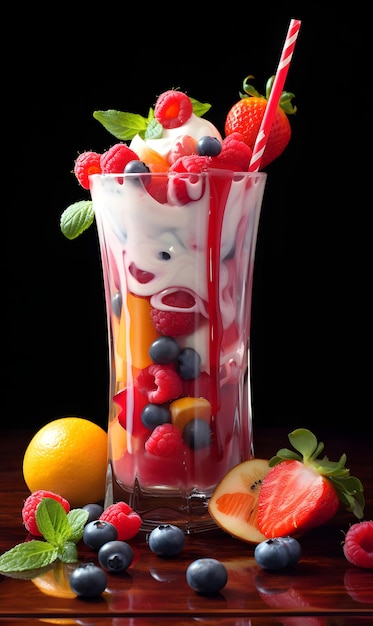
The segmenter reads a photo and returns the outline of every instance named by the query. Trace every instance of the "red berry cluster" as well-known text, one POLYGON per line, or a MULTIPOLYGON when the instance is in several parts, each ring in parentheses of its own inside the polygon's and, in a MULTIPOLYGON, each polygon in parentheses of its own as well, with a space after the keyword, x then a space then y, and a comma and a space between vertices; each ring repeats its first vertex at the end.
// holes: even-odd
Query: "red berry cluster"
MULTIPOLYGON (((120 501, 106 508, 98 519, 111 523, 116 528, 118 535, 118 540, 126 541, 132 538, 139 532, 142 522, 140 517, 127 503, 120 501)), ((36 510, 38 506, 43 498, 51 498, 59 502, 68 514, 71 510, 70 503, 60 495, 50 491, 44 490, 39 490, 31 493, 26 499, 22 509, 22 518, 24 526, 33 536, 38 537, 42 536, 38 528, 36 520, 36 510)))
POLYGON ((90 151, 85 152, 79 155, 75 162, 74 168, 74 172, 81 186, 85 189, 89 190, 89 177, 91 174, 112 173, 123 173, 125 166, 131 161, 140 159, 136 153, 123 143, 119 143, 114 145, 107 151, 102 154, 90 151))

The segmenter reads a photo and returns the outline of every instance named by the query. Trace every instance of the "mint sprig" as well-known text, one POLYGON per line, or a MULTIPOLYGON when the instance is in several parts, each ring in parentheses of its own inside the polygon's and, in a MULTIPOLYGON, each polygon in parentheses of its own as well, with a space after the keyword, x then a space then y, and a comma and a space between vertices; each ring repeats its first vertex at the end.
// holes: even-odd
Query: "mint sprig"
POLYGON ((52 498, 42 498, 36 509, 36 520, 38 528, 45 540, 33 540, 17 545, 0 556, 0 573, 10 575, 16 572, 22 572, 44 568, 50 565, 57 559, 66 563, 76 563, 78 558, 77 544, 83 536, 84 528, 89 515, 88 511, 81 509, 73 509, 67 514, 61 503, 52 498))
MULTIPOLYGON (((115 137, 121 141, 132 140, 137 133, 143 139, 158 139, 162 137, 163 131, 163 126, 154 118, 154 109, 150 108, 147 117, 136 114, 114 110, 112 109, 104 111, 100 110, 94 111, 93 117, 103 125, 105 129, 115 137)), ((202 103, 190 97, 193 108, 193 113, 201 118, 212 106, 207 103, 202 103)))

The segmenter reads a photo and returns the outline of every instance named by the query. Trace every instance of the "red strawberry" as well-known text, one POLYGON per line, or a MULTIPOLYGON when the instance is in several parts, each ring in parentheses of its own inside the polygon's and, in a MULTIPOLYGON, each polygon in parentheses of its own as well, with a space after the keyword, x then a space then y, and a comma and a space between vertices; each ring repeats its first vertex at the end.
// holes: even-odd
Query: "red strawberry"
POLYGON ((346 456, 342 455, 338 462, 329 461, 328 457, 318 458, 324 447, 324 443, 318 443, 314 434, 305 429, 298 429, 289 434, 289 441, 300 454, 287 449, 281 449, 269 462, 271 469, 263 480, 258 502, 258 514, 257 521, 259 529, 268 538, 302 533, 314 527, 321 525, 334 516, 338 509, 340 501, 359 518, 363 518, 364 501, 362 484, 357 478, 350 476, 350 472, 345 466, 346 456))
MULTIPOLYGON (((248 146, 253 150, 275 77, 273 76, 267 81, 266 88, 266 97, 260 95, 254 87, 247 82, 253 78, 253 76, 247 76, 243 83, 243 89, 245 93, 241 95, 241 99, 235 103, 226 116, 225 125, 225 135, 228 136, 232 133, 237 132, 241 133, 243 139, 248 146)), ((296 113, 296 109, 291 102, 294 94, 283 91, 281 95, 264 152, 261 160, 260 169, 264 168, 275 159, 280 156, 285 149, 289 142, 291 137, 291 127, 287 115, 296 113)))

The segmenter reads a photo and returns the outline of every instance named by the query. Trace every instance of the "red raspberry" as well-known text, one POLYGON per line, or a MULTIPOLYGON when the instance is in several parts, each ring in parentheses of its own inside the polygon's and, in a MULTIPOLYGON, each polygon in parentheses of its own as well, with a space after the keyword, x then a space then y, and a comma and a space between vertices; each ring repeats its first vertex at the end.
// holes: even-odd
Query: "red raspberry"
POLYGON ((167 156, 167 160, 171 166, 177 159, 183 156, 189 156, 193 154, 197 154, 197 139, 189 135, 182 135, 176 139, 172 145, 170 150, 167 156))
MULTIPOLYGON (((161 334, 173 337, 184 335, 188 335, 195 331, 200 324, 201 320, 201 315, 191 312, 165 311, 152 308, 150 312, 153 322, 157 331, 161 334)), ((195 303, 194 297, 188 292, 180 290, 169 294, 163 297, 162 302, 170 306, 187 309, 193 307, 195 303)))
POLYGON ((161 334, 173 337, 192 334, 198 325, 196 322, 198 318, 194 313, 188 313, 165 311, 152 308, 150 312, 156 330, 161 334))
POLYGON ((139 159, 138 155, 125 144, 123 143, 118 143, 113 146, 101 156, 100 164, 103 173, 123 173, 124 169, 128 162, 139 159))
POLYGON ((222 151, 217 157, 213 158, 213 166, 236 171, 248 171, 248 170, 252 155, 252 149, 244 142, 240 133, 235 132, 225 138, 222 143, 222 151))
POLYGON ((135 380, 135 385, 140 392, 145 395, 150 403, 162 404, 175 399, 181 395, 182 391, 182 381, 177 373, 173 364, 167 365, 152 364, 146 368, 142 369, 137 376, 135 380))
POLYGON ((157 100, 154 110, 154 115, 157 121, 165 128, 170 129, 179 127, 186 123, 193 113, 193 106, 189 97, 184 93, 174 90, 169 90, 160 95, 157 100))
POLYGON ((174 162, 170 168, 169 172, 177 172, 182 173, 186 172, 195 173, 200 173, 208 170, 209 167, 211 167, 211 157, 207 156, 201 156, 197 154, 192 154, 190 155, 182 156, 174 162))
POLYGON ((164 457, 177 456, 182 451, 184 446, 181 433, 178 427, 170 423, 165 423, 156 427, 149 438, 145 443, 145 448, 148 453, 158 456, 164 457))
POLYGON ((25 500, 22 510, 22 517, 25 528, 34 536, 42 536, 38 528, 35 515, 37 507, 43 498, 52 498, 61 503, 66 512, 69 513, 70 509, 70 505, 67 500, 58 494, 45 490, 36 490, 25 500))
POLYGON ((170 172, 186 173, 190 173, 190 176, 184 177, 186 176, 175 177, 172 182, 172 189, 177 201, 181 204, 186 204, 192 201, 197 201, 202 197, 205 190, 205 186, 201 185, 201 192, 199 196, 190 197, 186 183, 196 183, 198 179, 193 177, 193 174, 197 174, 208 171, 212 163, 212 157, 206 156, 201 156, 197 154, 182 156, 173 163, 170 167, 170 172))
POLYGON ((122 501, 120 501, 108 507, 104 510, 99 519, 112 524, 116 528, 118 535, 118 541, 126 541, 133 538, 138 532, 142 523, 141 517, 126 503, 122 501))
POLYGON ((345 536, 343 547, 344 554, 346 558, 350 563, 359 567, 369 569, 373 568, 373 520, 368 521, 358 522, 350 526, 350 527, 345 536))
POLYGON ((75 162, 74 168, 74 172, 77 179, 81 186, 85 189, 89 190, 89 180, 88 176, 91 174, 101 174, 101 167, 100 162, 101 156, 99 153, 88 151, 79 155, 75 162))

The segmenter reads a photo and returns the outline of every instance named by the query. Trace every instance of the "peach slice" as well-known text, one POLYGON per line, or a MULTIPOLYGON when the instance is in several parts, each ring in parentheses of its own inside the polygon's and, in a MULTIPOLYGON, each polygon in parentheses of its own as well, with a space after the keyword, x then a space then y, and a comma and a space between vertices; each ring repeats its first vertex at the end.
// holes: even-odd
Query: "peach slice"
POLYGON ((169 170, 170 165, 166 159, 161 155, 153 149, 149 147, 146 143, 139 135, 135 135, 131 142, 131 149, 135 151, 141 161, 143 161, 149 168, 151 172, 165 172, 169 170))
POLYGON ((256 544, 267 539, 259 530, 257 524, 258 500, 262 481, 270 469, 268 460, 262 459, 251 459, 238 464, 228 472, 214 490, 208 505, 210 515, 221 528, 233 536, 246 542, 256 544))
MULTIPOLYGON (((152 364, 152 361, 149 355, 149 346, 160 336, 155 327, 150 314, 151 306, 148 299, 127 293, 127 304, 129 320, 129 330, 130 352, 132 359, 133 368, 142 369, 152 364), (141 334, 137 331, 141 327, 141 334)), ((127 317, 123 308, 117 334, 117 340, 116 349, 123 361, 127 361, 127 317)), ((123 382, 126 382, 123 377, 123 382)))
POLYGON ((211 417, 211 406, 209 401, 202 397, 181 397, 170 403, 169 407, 171 414, 172 423, 182 431, 188 422, 194 419, 201 419, 209 422, 211 417))

